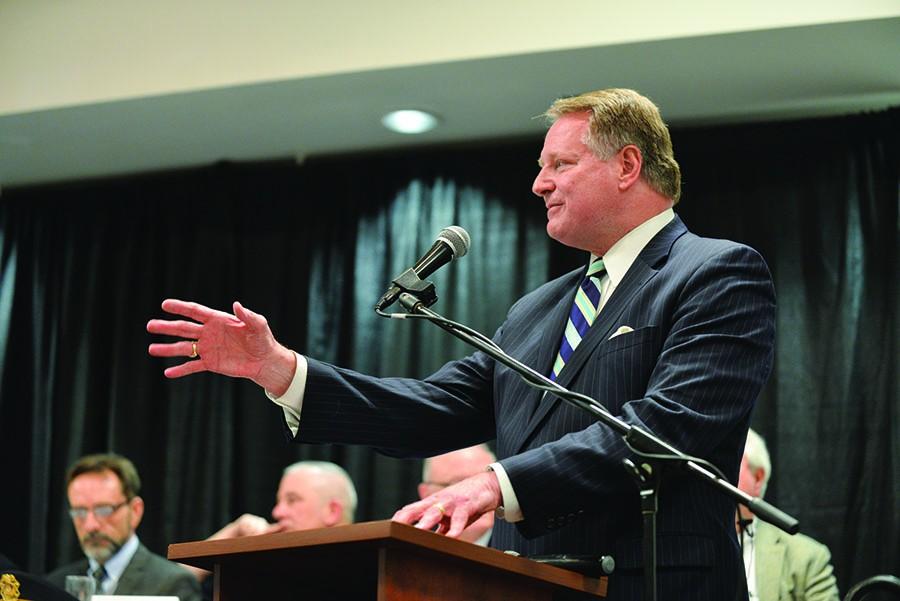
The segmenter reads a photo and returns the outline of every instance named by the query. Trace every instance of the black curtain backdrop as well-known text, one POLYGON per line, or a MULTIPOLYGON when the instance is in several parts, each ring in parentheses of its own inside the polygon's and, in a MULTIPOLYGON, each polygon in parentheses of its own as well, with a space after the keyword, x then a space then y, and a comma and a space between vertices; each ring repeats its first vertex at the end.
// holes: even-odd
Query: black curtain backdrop
MULTIPOLYGON (((163 315, 158 304, 166 297, 186 298, 228 311, 234 299, 267 316, 278 338, 302 353, 375 374, 424 376, 448 360, 468 352, 461 342, 428 324, 379 319, 370 309, 392 277, 413 263, 443 226, 455 223, 467 228, 474 240, 468 256, 435 274, 441 313, 492 334, 516 297, 587 259, 547 239, 543 204, 529 192, 541 139, 510 143, 310 160, 301 166, 292 163, 234 164, 126 178, 4 190, 0 203, 0 422, 4 491, 0 496, 0 553, 39 573, 80 555, 66 510, 63 475, 68 464, 84 453, 112 450, 133 458, 142 476, 147 512, 138 534, 151 549, 164 554, 169 542, 202 539, 244 511, 268 516, 282 467, 301 458, 329 459, 347 467, 359 489, 358 521, 386 518, 415 496, 421 462, 387 458, 363 448, 289 445, 282 434, 279 412, 252 383, 206 374, 169 382, 161 374, 166 362, 147 356, 146 320, 163 315)), ((753 425, 768 440, 775 467, 767 498, 801 519, 803 531, 830 546, 841 591, 871 573, 898 572, 898 474, 898 313, 897 282, 900 109, 845 118, 673 131, 675 148, 684 173, 684 198, 676 209, 695 233, 744 241, 760 250, 771 266, 779 299, 776 369, 757 405, 753 425)))

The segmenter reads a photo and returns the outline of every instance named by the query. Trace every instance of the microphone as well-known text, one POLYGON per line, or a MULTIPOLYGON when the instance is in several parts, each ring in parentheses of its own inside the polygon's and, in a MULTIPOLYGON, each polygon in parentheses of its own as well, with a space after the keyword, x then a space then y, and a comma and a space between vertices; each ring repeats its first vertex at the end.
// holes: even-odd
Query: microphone
POLYGON ((432 246, 416 263, 413 267, 392 280, 392 285, 375 305, 375 310, 380 311, 397 301, 401 293, 410 290, 408 283, 411 276, 414 282, 425 278, 447 263, 466 254, 470 245, 470 235, 460 226, 448 226, 439 233, 436 240, 432 246))

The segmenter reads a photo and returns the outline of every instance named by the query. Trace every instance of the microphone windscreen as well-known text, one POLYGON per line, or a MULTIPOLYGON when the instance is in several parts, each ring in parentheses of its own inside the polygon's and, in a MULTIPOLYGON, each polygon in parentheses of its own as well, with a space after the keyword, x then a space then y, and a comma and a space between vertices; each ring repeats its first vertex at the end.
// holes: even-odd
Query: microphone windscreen
POLYGON ((468 251, 470 244, 470 237, 467 231, 461 227, 456 225, 444 228, 438 235, 437 240, 443 241, 451 247, 455 259, 464 256, 468 251))

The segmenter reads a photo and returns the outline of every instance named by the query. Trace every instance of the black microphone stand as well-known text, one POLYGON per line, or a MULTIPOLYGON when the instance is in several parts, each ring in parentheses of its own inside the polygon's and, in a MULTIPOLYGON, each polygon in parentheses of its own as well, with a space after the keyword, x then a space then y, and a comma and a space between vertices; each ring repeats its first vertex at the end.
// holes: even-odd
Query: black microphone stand
MULTIPOLYGON (((424 301, 409 292, 418 286, 402 286, 407 291, 400 294, 399 301, 408 314, 387 314, 376 308, 378 315, 397 318, 418 317, 426 319, 518 373, 529 385, 557 395, 567 402, 592 414, 621 435, 627 445, 645 460, 638 465, 628 459, 624 460, 625 468, 637 481, 640 491, 643 524, 642 555, 645 577, 644 600, 656 601, 656 517, 658 505, 658 490, 664 463, 672 463, 685 468, 749 509, 760 518, 791 534, 799 530, 799 521, 759 498, 752 497, 731 484, 714 465, 704 460, 689 456, 647 431, 625 422, 613 415, 597 400, 565 388, 507 354, 489 338, 473 329, 445 318, 426 307, 436 301, 436 295, 428 292, 424 301)), ((421 288, 434 290, 430 282, 423 282, 421 288)))

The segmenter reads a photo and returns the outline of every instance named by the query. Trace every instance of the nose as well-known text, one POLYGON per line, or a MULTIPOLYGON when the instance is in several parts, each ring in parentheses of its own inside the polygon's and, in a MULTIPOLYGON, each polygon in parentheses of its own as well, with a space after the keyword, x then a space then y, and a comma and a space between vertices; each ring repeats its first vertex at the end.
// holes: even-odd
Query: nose
POLYGON ((94 515, 93 511, 89 511, 85 517, 82 522, 82 527, 84 531, 89 532, 93 532, 99 530, 100 526, 99 520, 94 515))
POLYGON ((552 180, 546 175, 546 168, 541 168, 532 185, 532 190, 535 195, 543 197, 546 194, 553 191, 554 187, 552 180))
POLYGON ((272 508, 271 514, 275 521, 280 521, 284 515, 283 503, 279 502, 272 508))

